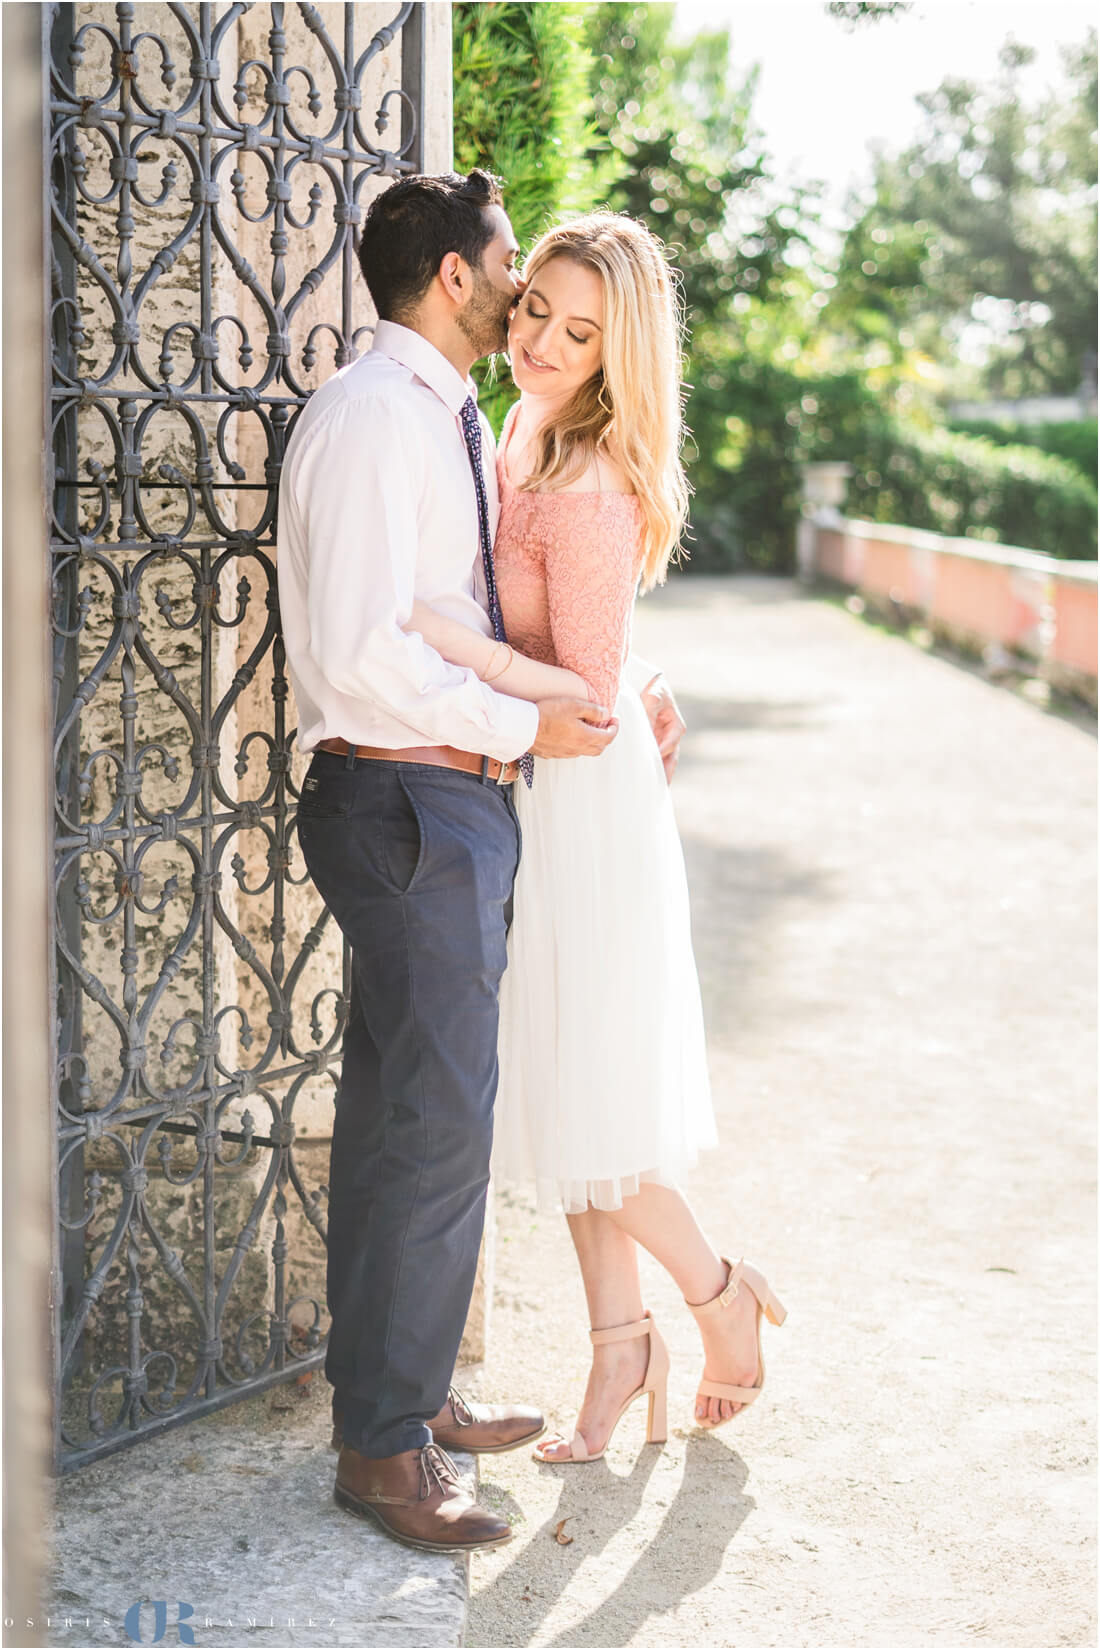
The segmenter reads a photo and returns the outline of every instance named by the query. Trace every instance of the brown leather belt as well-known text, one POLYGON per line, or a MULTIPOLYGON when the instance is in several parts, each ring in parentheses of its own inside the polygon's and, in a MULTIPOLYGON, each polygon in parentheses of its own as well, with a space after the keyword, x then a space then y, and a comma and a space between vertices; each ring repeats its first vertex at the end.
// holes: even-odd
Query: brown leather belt
MULTIPOLYGON (((456 769, 482 777, 484 771, 496 784, 512 783, 519 775, 518 760, 506 764, 498 760, 447 746, 413 747, 389 749, 358 745, 354 747, 356 759, 407 762, 456 769)), ((320 741, 315 749, 346 757, 353 747, 341 737, 320 741)))

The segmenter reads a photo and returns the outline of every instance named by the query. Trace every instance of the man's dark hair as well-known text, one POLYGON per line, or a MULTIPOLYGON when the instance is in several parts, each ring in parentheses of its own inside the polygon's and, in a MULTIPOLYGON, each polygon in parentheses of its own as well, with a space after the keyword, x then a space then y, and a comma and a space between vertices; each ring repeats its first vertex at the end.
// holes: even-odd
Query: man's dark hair
POLYGON ((457 252, 471 267, 480 268, 484 252, 495 232, 484 208, 502 204, 500 181, 490 173, 475 169, 466 176, 454 173, 403 178, 371 200, 358 242, 358 259, 379 319, 399 320, 415 309, 449 252, 457 252))

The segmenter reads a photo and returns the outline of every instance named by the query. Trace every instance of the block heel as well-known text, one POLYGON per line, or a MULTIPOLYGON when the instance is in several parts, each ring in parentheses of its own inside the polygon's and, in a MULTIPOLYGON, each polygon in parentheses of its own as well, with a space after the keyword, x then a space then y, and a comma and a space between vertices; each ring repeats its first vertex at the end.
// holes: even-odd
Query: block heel
POLYGON ((644 1395, 648 1398, 646 1443, 663 1444, 667 1441, 667 1388, 670 1363, 667 1347, 647 1310, 642 1320, 629 1324, 589 1332, 593 1345, 607 1344, 644 1335, 649 1336, 649 1355, 644 1381, 624 1401, 613 1423, 605 1445, 598 1452, 590 1453, 582 1434, 575 1429, 569 1445, 570 1455, 558 1457, 543 1453, 556 1442, 553 1438, 542 1440, 532 1452, 535 1459, 549 1465, 579 1464, 593 1462, 602 1458, 621 1417, 636 1400, 644 1395))
MULTIPOLYGON (((764 1385, 765 1369, 761 1336, 761 1322, 765 1314, 772 1325, 782 1326, 788 1312, 758 1269, 741 1259, 735 1265, 723 1256, 723 1264, 727 1269, 727 1280, 723 1289, 712 1300, 696 1305, 687 1303, 694 1316, 701 1323, 725 1310, 736 1296, 742 1282, 756 1299, 756 1333, 759 1368, 757 1381, 751 1389, 703 1379, 698 1386, 697 1396, 725 1399, 746 1406, 757 1398, 764 1385)), ((696 1422, 711 1429, 726 1422, 696 1422)))

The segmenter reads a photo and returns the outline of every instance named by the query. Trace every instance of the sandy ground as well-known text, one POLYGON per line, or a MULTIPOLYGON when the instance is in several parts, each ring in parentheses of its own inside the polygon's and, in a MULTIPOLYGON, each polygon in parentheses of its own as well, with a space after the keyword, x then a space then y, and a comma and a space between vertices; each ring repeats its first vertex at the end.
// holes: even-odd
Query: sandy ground
MULTIPOLYGON (((665 1449, 644 1447, 644 1405, 629 1412, 605 1461, 585 1467, 538 1467, 525 1452, 482 1459, 482 1495, 517 1519, 517 1541, 473 1560, 467 1646, 1042 1646, 1094 1644, 1094 743, 1085 720, 1065 720, 778 580, 682 581, 641 607, 635 643, 673 676, 691 728, 675 790, 690 875, 722 1147, 701 1163, 687 1190, 720 1248, 762 1265, 791 1312, 783 1330, 765 1329, 768 1387, 744 1418, 711 1435, 694 1429, 691 1404, 700 1361, 694 1326, 666 1276, 646 1259, 646 1294, 673 1352, 671 1436, 665 1449)), ((476 1386, 482 1396, 534 1398, 568 1424, 584 1390, 587 1321, 564 1221, 537 1215, 522 1194, 498 1194, 497 1289, 490 1359, 476 1386)))

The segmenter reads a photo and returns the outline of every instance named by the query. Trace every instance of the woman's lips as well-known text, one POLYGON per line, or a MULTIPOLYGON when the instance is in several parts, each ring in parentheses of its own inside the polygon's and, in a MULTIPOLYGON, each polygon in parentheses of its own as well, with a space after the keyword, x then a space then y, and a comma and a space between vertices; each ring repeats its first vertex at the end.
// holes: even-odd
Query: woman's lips
POLYGON ((542 363, 532 356, 522 343, 520 346, 525 366, 534 373, 547 373, 558 370, 548 364, 542 363))

